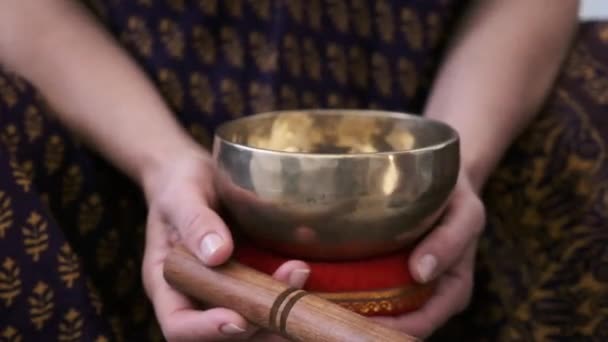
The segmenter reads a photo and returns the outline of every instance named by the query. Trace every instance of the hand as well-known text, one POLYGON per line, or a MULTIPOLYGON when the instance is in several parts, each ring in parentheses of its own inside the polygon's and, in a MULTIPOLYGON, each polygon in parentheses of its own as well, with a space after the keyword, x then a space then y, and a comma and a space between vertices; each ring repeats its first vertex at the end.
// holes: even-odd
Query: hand
POLYGON ((410 268, 415 279, 423 284, 437 280, 437 287, 434 295, 420 310, 397 317, 379 317, 374 319, 386 325, 421 338, 426 338, 453 316, 467 307, 472 293, 474 264, 478 239, 485 225, 485 208, 466 174, 462 172, 442 218, 437 228, 417 246, 410 258, 410 268))
MULTIPOLYGON (((221 264, 229 258, 233 250, 233 244, 230 231, 214 210, 217 200, 213 185, 214 171, 213 163, 207 155, 201 151, 184 151, 182 155, 165 164, 146 178, 144 186, 149 207, 146 235, 146 242, 142 272, 143 280, 146 292, 153 305, 164 336, 170 341, 240 340, 249 338, 258 331, 236 312, 223 308, 211 308, 207 310, 199 310, 197 305, 169 286, 163 276, 163 266, 164 260, 174 243, 179 240, 207 265, 212 266, 221 264)), ((309 271, 307 265, 299 261, 288 261, 276 270, 274 277, 294 287, 302 287, 308 277, 309 271)))

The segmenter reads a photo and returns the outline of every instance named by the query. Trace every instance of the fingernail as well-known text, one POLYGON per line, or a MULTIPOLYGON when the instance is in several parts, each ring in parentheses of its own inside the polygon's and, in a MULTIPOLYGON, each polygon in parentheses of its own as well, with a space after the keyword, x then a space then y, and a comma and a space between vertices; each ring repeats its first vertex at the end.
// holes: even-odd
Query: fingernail
POLYGON ((201 250, 203 262, 207 263, 213 256, 218 249, 222 246, 224 242, 222 238, 218 234, 214 233, 209 233, 202 239, 201 244, 201 250))
POLYGON ((310 274, 310 270, 306 269, 297 269, 293 271, 292 271, 290 275, 289 276, 289 283, 292 287, 296 287, 299 288, 303 287, 307 280, 310 274))
POLYGON ((437 261, 436 257, 430 254, 426 254, 420 258, 417 268, 418 273, 421 281, 424 283, 428 282, 430 280, 437 265, 437 261))
POLYGON ((223 334, 230 335, 234 335, 244 333, 246 330, 232 323, 227 323, 222 325, 221 325, 219 329, 223 334))

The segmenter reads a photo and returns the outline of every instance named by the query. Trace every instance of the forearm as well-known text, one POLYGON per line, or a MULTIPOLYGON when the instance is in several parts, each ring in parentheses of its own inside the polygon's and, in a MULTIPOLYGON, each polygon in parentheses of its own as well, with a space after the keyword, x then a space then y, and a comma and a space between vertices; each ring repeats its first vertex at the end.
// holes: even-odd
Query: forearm
POLYGON ((447 56, 437 77, 425 110, 425 115, 449 123, 458 130, 461 137, 461 146, 463 170, 469 173, 476 188, 481 189, 509 145, 539 110, 558 73, 576 30, 578 1, 572 0, 486 0, 476 2, 466 19, 461 32, 447 56))
POLYGON ((181 149, 188 148, 193 144, 175 120, 152 84, 120 48, 75 1, 53 0, 8 0, 0 6, 0 61, 33 84, 45 97, 65 125, 78 134, 131 177, 141 183, 144 171, 153 167, 181 149))

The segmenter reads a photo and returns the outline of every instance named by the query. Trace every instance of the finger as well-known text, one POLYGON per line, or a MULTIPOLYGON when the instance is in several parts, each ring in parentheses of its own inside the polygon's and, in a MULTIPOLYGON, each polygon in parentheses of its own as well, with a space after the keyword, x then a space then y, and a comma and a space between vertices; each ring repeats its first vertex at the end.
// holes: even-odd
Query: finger
MULTIPOLYGON (((174 305, 177 310, 164 319, 166 330, 166 334, 180 340, 201 339, 243 339, 248 338, 259 330, 257 327, 247 324, 246 320, 236 313, 230 310, 219 308, 209 310, 204 312, 191 310, 187 308, 181 308, 174 305), (204 323, 200 322, 204 319, 204 323)), ((309 270, 306 264, 300 261, 288 261, 279 267, 273 276, 278 280, 283 281, 294 287, 302 287, 304 284, 309 274, 309 270)), ((181 302, 181 294, 174 297, 171 294, 172 291, 167 291, 159 300, 155 301, 156 306, 166 308, 181 302)), ((257 337, 263 336, 265 341, 282 340, 278 337, 268 332, 260 332, 257 337)))
POLYGON ((482 231, 485 223, 485 216, 483 204, 471 189, 460 186, 454 193, 447 207, 446 212, 439 225, 421 242, 416 247, 410 258, 410 268, 415 279, 423 284, 433 280, 456 262, 461 259, 468 245, 477 238, 482 231))
POLYGON ((158 318, 164 335, 168 341, 218 341, 227 340, 231 341, 248 339, 255 331, 254 329, 248 329, 248 322, 236 313, 230 310, 222 308, 216 308, 205 311, 185 310, 175 311, 168 315, 158 318))
POLYGON ((153 295, 151 299, 158 320, 164 335, 170 341, 229 340, 245 339, 257 330, 247 322, 242 316, 235 312, 224 308, 216 308, 204 311, 196 310, 193 304, 184 296, 172 288, 165 280, 162 274, 162 264, 154 265, 153 276, 149 282, 153 295))
POLYGON ((390 327, 407 332, 420 338, 426 338, 432 334, 435 330, 443 325, 454 315, 459 313, 466 308, 470 300, 473 282, 474 257, 477 243, 473 243, 466 251, 464 256, 455 268, 441 277, 434 295, 421 309, 398 318, 386 317, 371 318, 374 320, 390 327))
POLYGON ((159 218, 154 215, 149 215, 146 239, 146 249, 142 266, 142 273, 146 291, 153 304, 155 313, 164 335, 170 341, 230 340, 236 340, 245 339, 256 331, 242 316, 230 310, 218 308, 205 311, 195 310, 193 303, 184 296, 172 288, 165 280, 162 272, 164 259, 170 248, 167 237, 168 233, 159 218))
POLYGON ((231 256, 233 249, 233 243, 231 234, 222 219, 210 208, 201 194, 193 191, 185 191, 180 194, 180 198, 171 199, 169 203, 164 203, 165 215, 170 224, 179 232, 181 242, 185 244, 193 253, 199 257, 202 262, 209 266, 216 266, 225 262, 231 256))
POLYGON ((278 280, 289 285, 290 286, 296 288, 302 288, 305 284, 310 274, 310 269, 307 264, 301 261, 293 260, 284 263, 274 272, 273 277, 278 280))

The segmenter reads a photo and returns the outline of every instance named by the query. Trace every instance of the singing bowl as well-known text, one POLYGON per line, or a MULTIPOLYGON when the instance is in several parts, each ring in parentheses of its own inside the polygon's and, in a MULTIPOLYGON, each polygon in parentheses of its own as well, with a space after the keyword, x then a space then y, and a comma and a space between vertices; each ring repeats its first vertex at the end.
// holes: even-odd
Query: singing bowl
POLYGON ((444 123, 411 114, 370 110, 306 110, 262 113, 229 121, 217 128, 214 138, 213 153, 218 172, 217 192, 229 222, 239 231, 259 245, 286 256, 316 260, 345 260, 371 257, 410 247, 433 227, 455 185, 459 170, 459 137, 455 130, 444 123))

